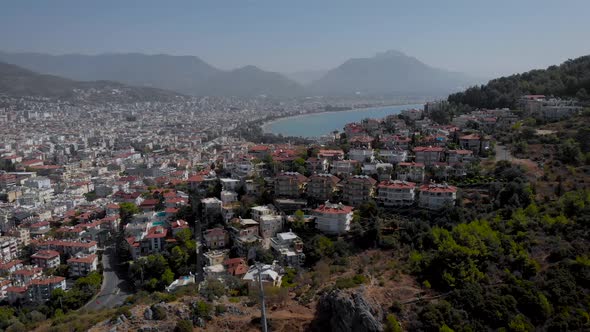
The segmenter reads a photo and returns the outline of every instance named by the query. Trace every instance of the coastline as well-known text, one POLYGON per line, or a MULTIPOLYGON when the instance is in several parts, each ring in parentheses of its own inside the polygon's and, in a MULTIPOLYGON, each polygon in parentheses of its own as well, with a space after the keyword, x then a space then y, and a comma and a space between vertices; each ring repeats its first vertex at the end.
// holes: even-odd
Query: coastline
POLYGON ((369 111, 374 109, 387 107, 419 105, 420 103, 413 104, 401 103, 397 103, 393 104, 389 104, 385 105, 373 106, 361 108, 355 108, 347 110, 333 111, 326 111, 314 112, 302 114, 291 115, 279 117, 268 121, 264 121, 260 126, 260 127, 264 134, 275 134, 268 130, 269 126, 277 122, 282 121, 286 119, 294 119, 309 116, 322 114, 339 113, 355 112, 364 111, 369 111))

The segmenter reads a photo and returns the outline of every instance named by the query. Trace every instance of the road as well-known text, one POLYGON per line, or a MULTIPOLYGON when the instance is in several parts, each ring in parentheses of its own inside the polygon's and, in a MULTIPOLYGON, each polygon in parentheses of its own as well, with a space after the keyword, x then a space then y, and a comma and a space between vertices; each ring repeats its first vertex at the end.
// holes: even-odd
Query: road
POLYGON ((127 281, 119 277, 120 272, 116 271, 117 263, 117 259, 114 248, 108 247, 105 251, 102 258, 103 270, 103 282, 99 294, 92 300, 84 306, 85 309, 96 310, 107 308, 113 308, 122 305, 127 297, 132 294, 132 288, 127 281))

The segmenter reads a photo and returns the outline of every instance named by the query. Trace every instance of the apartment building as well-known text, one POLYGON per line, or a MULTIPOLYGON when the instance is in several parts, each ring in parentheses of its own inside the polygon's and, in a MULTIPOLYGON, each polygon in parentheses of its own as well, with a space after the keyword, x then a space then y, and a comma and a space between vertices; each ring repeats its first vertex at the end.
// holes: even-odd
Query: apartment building
POLYGON ((377 201, 385 207, 391 207, 408 206, 414 204, 415 200, 415 184, 416 183, 396 180, 390 180, 388 181, 384 181, 378 184, 378 190, 377 201))

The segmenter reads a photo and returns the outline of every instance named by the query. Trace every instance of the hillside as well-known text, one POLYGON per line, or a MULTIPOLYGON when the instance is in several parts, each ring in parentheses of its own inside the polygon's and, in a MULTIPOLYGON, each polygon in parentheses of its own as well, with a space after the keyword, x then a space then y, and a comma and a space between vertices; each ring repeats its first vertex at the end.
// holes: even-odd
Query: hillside
POLYGON ((440 95, 459 90, 474 83, 475 80, 459 73, 455 73, 431 67, 414 58, 397 51, 388 51, 369 58, 350 59, 338 67, 327 72, 323 77, 309 85, 310 89, 317 93, 329 95, 345 95, 359 93, 365 94, 394 95, 440 95))
POLYGON ((101 100, 130 102, 139 101, 168 100, 176 98, 176 94, 171 92, 152 88, 127 86, 120 83, 107 81, 83 82, 76 81, 56 76, 39 74, 29 70, 13 65, 0 62, 0 94, 12 96, 32 96, 62 98, 66 99, 79 97, 83 93, 85 98, 92 100, 101 100))
POLYGON ((572 60, 568 60, 558 66, 551 66, 546 69, 541 69, 499 78, 489 81, 486 85, 474 86, 464 91, 450 95, 448 101, 459 104, 463 104, 478 108, 514 108, 519 97, 526 94, 540 94, 558 97, 577 98, 584 102, 590 101, 590 56, 583 56, 572 60))

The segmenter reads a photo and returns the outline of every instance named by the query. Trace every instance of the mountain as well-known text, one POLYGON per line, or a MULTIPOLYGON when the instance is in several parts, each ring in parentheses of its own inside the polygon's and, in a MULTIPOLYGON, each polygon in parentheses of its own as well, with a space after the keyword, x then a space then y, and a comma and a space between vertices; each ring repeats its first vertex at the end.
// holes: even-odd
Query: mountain
POLYGON ((302 94, 302 87, 298 84, 277 73, 266 72, 252 66, 229 71, 220 70, 208 64, 196 56, 148 55, 136 53, 122 54, 80 55, 51 55, 35 53, 12 53, 0 52, 0 61, 17 65, 38 72, 66 77, 74 80, 89 81, 104 80, 115 81, 131 85, 152 87, 169 90, 191 95, 250 96, 261 94, 283 97, 297 96, 302 94))
POLYGON ((531 94, 541 94, 564 98, 576 98, 586 104, 590 104, 590 54, 574 59, 568 60, 558 66, 551 66, 546 69, 540 69, 491 80, 485 85, 471 87, 463 92, 454 93, 447 98, 450 102, 467 105, 478 108, 515 108, 517 101, 522 95, 531 94))
POLYGON ((306 71, 301 71, 289 73, 285 73, 284 75, 288 78, 300 84, 305 85, 317 80, 324 76, 327 72, 327 70, 310 70, 306 71))
POLYGON ((40 73, 56 75, 75 80, 86 81, 106 80, 115 81, 131 85, 153 87, 174 91, 185 94, 195 94, 208 78, 222 72, 197 57, 191 56, 147 55, 135 53, 121 54, 80 55, 76 54, 64 55, 52 55, 36 53, 10 53, 0 52, 0 61, 17 65, 40 73))
POLYGON ((329 71, 321 78, 311 83, 308 87, 314 92, 327 95, 346 95, 358 93, 372 95, 440 95, 459 90, 476 82, 474 79, 462 74, 435 68, 427 65, 413 57, 408 56, 398 51, 388 51, 369 58, 363 58, 351 59, 336 68, 329 71))
POLYGON ((11 96, 28 96, 51 97, 65 99, 73 99, 82 97, 90 101, 96 101, 100 100, 107 101, 133 102, 140 101, 167 101, 177 98, 177 94, 172 92, 146 87, 134 87, 111 81, 92 81, 80 82, 56 76, 36 73, 32 71, 10 64, 0 62, 0 94, 11 96))
POLYGON ((200 89, 200 93, 206 95, 245 96, 251 96, 264 95, 280 97, 292 97, 305 95, 305 89, 299 84, 278 73, 272 72, 264 71, 254 66, 246 66, 241 68, 220 73, 210 78, 200 89))

